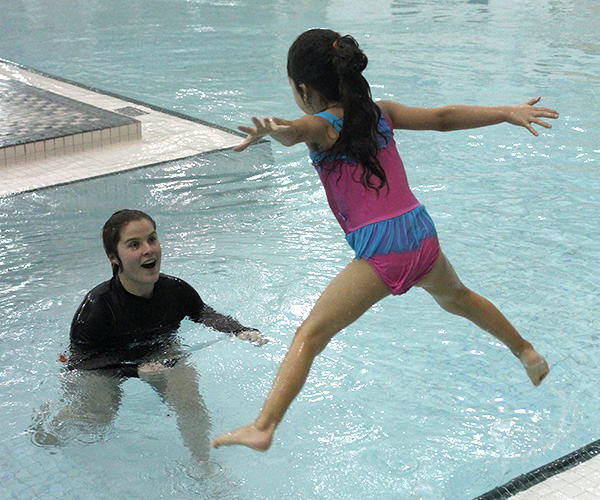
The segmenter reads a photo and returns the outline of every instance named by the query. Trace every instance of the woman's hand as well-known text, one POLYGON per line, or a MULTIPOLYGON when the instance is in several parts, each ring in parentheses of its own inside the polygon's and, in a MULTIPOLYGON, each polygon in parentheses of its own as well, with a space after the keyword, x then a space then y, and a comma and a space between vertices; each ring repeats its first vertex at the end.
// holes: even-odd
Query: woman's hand
POLYGON ((262 346, 268 342, 268 338, 263 335, 259 330, 253 329, 247 329, 235 334, 240 340, 248 340, 253 344, 257 346, 262 346))
POLYGON ((537 131, 533 128, 533 124, 535 124, 549 129, 553 126, 540 118, 546 118, 555 119, 559 117, 559 113, 556 111, 549 108, 537 107, 533 105, 537 104, 541 99, 541 97, 537 97, 517 106, 512 106, 507 108, 507 122, 513 125, 526 127, 535 137, 539 135, 537 131))

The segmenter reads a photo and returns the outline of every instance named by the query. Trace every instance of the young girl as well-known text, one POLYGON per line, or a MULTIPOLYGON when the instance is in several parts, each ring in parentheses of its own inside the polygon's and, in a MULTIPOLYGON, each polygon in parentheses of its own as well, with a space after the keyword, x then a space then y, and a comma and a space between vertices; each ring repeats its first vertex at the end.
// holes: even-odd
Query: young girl
POLYGON ((401 295, 414 286, 423 287, 446 311, 465 317, 504 343, 521 362, 533 384, 538 386, 550 371, 547 362, 516 330, 492 303, 464 286, 440 249, 434 225, 426 211, 410 190, 402 162, 395 146, 392 129, 429 130, 447 131, 487 126, 504 122, 524 127, 537 137, 533 124, 551 128, 542 118, 558 118, 557 111, 533 106, 541 99, 536 98, 518 106, 485 107, 460 105, 437 108, 417 108, 386 101, 373 103, 368 83, 362 75, 368 60, 354 39, 329 30, 315 29, 301 34, 289 49, 287 69, 289 80, 296 103, 307 115, 292 121, 271 117, 260 120, 253 117, 253 127, 239 126, 248 136, 235 150, 241 151, 267 135, 288 147, 304 141, 324 186, 330 206, 356 256, 331 282, 317 301, 309 316, 298 329, 258 418, 253 423, 213 439, 213 446, 240 444, 263 451, 270 447, 275 429, 304 384, 314 359, 326 346, 335 334, 355 321, 374 304, 390 294, 401 295))

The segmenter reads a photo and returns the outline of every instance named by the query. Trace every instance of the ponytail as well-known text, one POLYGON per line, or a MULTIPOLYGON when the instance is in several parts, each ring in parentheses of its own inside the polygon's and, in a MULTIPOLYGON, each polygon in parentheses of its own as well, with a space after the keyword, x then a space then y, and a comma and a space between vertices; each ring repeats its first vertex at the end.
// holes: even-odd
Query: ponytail
POLYGON ((344 112, 343 126, 339 137, 333 149, 334 154, 345 152, 360 162, 364 168, 360 181, 367 186, 378 189, 386 185, 386 177, 377 157, 379 146, 377 138, 377 127, 381 114, 379 107, 373 102, 369 84, 362 74, 368 63, 368 58, 360 49, 355 39, 350 36, 344 36, 334 41, 334 67, 336 67, 339 80, 340 99, 344 112), (378 186, 373 181, 372 176, 378 177, 378 186))
POLYGON ((358 161, 363 167, 361 182, 366 186, 377 190, 386 185, 386 177, 378 159, 379 144, 377 126, 381 116, 380 108, 373 102, 369 84, 362 74, 368 63, 368 58, 359 47, 355 39, 350 36, 341 36, 332 30, 314 29, 306 32, 299 36, 290 49, 288 55, 288 74, 298 89, 302 83, 312 87, 328 100, 340 102, 344 112, 343 125, 337 141, 332 149, 332 154, 345 154, 358 161))

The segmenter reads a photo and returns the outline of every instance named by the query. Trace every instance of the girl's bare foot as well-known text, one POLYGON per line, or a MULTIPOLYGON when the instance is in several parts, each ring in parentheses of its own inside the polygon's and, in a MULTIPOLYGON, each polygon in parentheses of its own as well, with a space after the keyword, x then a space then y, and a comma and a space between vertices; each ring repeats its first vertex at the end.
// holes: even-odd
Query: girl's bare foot
POLYGON ((520 360, 526 371, 534 386, 539 386, 543 380, 549 373, 549 367, 544 357, 532 348, 522 352, 520 356, 520 360))
POLYGON ((274 431, 274 427, 269 430, 261 430, 253 423, 248 425, 227 433, 221 435, 212 440, 211 444, 213 448, 218 448, 222 446, 239 445, 246 446, 258 451, 265 451, 270 447, 274 431))

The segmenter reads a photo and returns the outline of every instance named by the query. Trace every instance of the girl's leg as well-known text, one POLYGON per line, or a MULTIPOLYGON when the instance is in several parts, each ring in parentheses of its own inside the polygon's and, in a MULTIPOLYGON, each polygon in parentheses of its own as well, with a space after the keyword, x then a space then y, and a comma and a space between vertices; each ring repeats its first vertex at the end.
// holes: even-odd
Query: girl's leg
POLYGON ((258 417, 253 423, 217 437, 211 442, 214 447, 239 444, 263 451, 269 448, 275 430, 290 405, 304 385, 314 359, 326 346, 335 334, 355 321, 374 304, 391 293, 369 264, 361 259, 355 259, 334 278, 317 301, 310 314, 297 331, 287 354, 280 367, 270 392, 258 417))
POLYGON ((424 289, 431 294, 438 304, 447 311, 466 318, 491 334, 506 345, 516 357, 520 359, 534 385, 538 386, 549 372, 549 368, 544 358, 536 352, 532 345, 524 339, 506 318, 491 302, 464 286, 448 260, 441 251, 433 268, 427 276, 416 285, 424 289))

